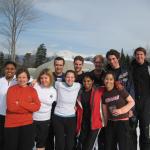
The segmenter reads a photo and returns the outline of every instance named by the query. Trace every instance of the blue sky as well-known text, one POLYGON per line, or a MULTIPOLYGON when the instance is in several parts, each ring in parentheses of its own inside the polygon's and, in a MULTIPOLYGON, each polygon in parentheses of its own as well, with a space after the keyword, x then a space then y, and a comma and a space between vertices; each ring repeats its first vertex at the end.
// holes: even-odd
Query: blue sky
MULTIPOLYGON (((45 43, 48 50, 48 53, 52 51, 69 50, 76 52, 86 53, 93 54, 105 54, 108 49, 113 48, 119 50, 123 48, 126 52, 131 54, 133 53, 133 49, 139 46, 148 47, 149 49, 150 43, 150 0, 34 0, 34 7, 38 13, 40 18, 36 22, 31 24, 23 34, 22 33, 18 42, 17 51, 18 54, 23 54, 27 52, 34 52, 41 43, 45 43)), ((5 41, 0 35, 0 42, 5 41)), ((1 44, 0 48, 3 49, 1 44)))

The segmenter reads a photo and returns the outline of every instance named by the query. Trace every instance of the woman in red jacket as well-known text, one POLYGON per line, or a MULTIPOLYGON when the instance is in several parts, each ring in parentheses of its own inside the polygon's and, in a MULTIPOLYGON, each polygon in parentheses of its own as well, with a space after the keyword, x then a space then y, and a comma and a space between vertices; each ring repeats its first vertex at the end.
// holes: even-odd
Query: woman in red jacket
POLYGON ((19 69, 16 74, 16 76, 18 84, 13 86, 8 89, 7 96, 6 101, 7 99, 7 107, 5 123, 5 150, 32 150, 32 149, 34 145, 34 132, 33 121, 32 116, 33 112, 38 111, 40 107, 40 104, 38 96, 35 89, 34 88, 27 85, 28 82, 30 78, 29 72, 25 69, 19 69))
POLYGON ((100 130, 104 125, 101 106, 101 98, 104 91, 104 89, 103 87, 95 88, 93 85, 94 81, 92 77, 88 72, 84 77, 83 80, 83 87, 80 91, 78 96, 76 110, 77 108, 77 131, 78 139, 77 150, 92 150, 96 139, 100 130))

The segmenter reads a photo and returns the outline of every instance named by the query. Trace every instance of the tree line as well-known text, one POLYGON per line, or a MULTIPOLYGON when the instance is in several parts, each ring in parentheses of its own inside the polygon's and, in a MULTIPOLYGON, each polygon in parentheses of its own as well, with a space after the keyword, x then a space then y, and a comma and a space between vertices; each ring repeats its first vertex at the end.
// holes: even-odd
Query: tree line
MULTIPOLYGON (((49 61, 50 61, 55 58, 55 56, 49 57, 47 55, 47 49, 44 43, 43 43, 41 44, 40 44, 36 51, 36 53, 34 54, 27 52, 21 59, 20 57, 22 56, 16 56, 16 59, 15 60, 17 64, 19 67, 32 68, 36 68, 41 65, 49 61)), ((129 54, 125 54, 123 48, 121 51, 121 57, 120 62, 123 66, 128 67, 133 57, 128 55, 129 54)), ((5 62, 11 59, 10 56, 11 55, 7 55, 2 52, 0 52, 0 76, 4 75, 3 74, 3 70, 5 62)), ((87 58, 83 58, 87 61, 92 61, 92 58, 90 57, 85 57, 87 58)))

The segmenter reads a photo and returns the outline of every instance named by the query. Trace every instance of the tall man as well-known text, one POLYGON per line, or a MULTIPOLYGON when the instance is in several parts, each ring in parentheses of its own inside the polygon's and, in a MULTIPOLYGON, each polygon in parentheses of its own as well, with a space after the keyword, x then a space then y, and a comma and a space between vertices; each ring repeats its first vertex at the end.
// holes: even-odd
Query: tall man
POLYGON ((134 98, 134 87, 131 73, 128 69, 123 66, 120 65, 120 53, 116 50, 112 49, 108 51, 106 55, 107 60, 108 64, 106 68, 106 70, 114 72, 115 76, 117 81, 121 81, 119 82, 123 85, 133 98, 134 98))
POLYGON ((146 59, 146 51, 144 48, 140 47, 138 47, 134 52, 135 59, 131 62, 133 78, 135 90, 135 106, 137 117, 138 121, 139 119, 140 137, 139 142, 141 150, 150 150, 150 65, 146 59))

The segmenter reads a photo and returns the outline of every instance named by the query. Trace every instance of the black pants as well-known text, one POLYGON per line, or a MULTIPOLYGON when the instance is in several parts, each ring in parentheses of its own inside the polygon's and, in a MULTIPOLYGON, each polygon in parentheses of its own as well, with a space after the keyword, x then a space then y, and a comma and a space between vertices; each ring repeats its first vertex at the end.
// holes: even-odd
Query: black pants
POLYGON ((55 115, 54 116, 53 120, 54 132, 56 143, 56 150, 72 150, 74 145, 75 130, 76 128, 76 117, 62 117, 55 115))
POLYGON ((150 96, 145 96, 142 98, 140 99, 142 100, 136 101, 135 109, 136 107, 136 112, 137 120, 139 121, 140 135, 139 142, 140 150, 150 150, 150 96))
POLYGON ((137 150, 137 130, 136 132, 137 125, 137 121, 136 116, 132 116, 134 117, 130 118, 129 123, 130 127, 129 131, 130 133, 130 150, 137 150))
POLYGON ((49 132, 50 120, 45 120, 47 121, 34 121, 35 130, 35 134, 36 148, 45 148, 48 135, 49 132))
POLYGON ((105 129, 105 150, 116 150, 117 145, 118 143, 119 149, 120 150, 128 150, 130 149, 129 144, 130 137, 129 130, 129 121, 108 121, 107 127, 105 129))
POLYGON ((100 132, 98 136, 98 150, 105 150, 105 146, 104 148, 105 144, 105 128, 103 127, 100 132))
POLYGON ((96 139, 98 136, 100 129, 95 129, 97 130, 87 130, 81 131, 78 141, 77 148, 77 150, 92 150, 95 143, 96 139))
POLYGON ((53 102, 51 112, 50 116, 51 115, 50 123, 49 130, 48 138, 47 138, 45 150, 54 150, 55 145, 54 138, 55 138, 54 135, 54 129, 53 125, 52 121, 53 123, 54 111, 56 106, 56 102, 53 102))
POLYGON ((1 115, 0 116, 0 150, 4 150, 4 126, 5 120, 5 116, 1 115))
POLYGON ((139 142, 140 146, 140 150, 150 150, 150 124, 145 125, 147 124, 143 125, 142 123, 142 126, 139 122, 140 133, 140 137, 139 142))
POLYGON ((51 119, 49 127, 48 136, 46 141, 46 145, 45 150, 54 150, 55 145, 54 140, 54 130, 52 122, 52 121, 51 119))
POLYGON ((139 142, 140 150, 150 150, 150 123, 146 122, 148 123, 144 122, 143 123, 143 118, 139 118, 139 123, 140 133, 139 142))
POLYGON ((32 150, 34 146, 34 142, 35 132, 34 126, 32 123, 31 125, 27 125, 19 127, 9 128, 5 128, 5 150, 32 150))

